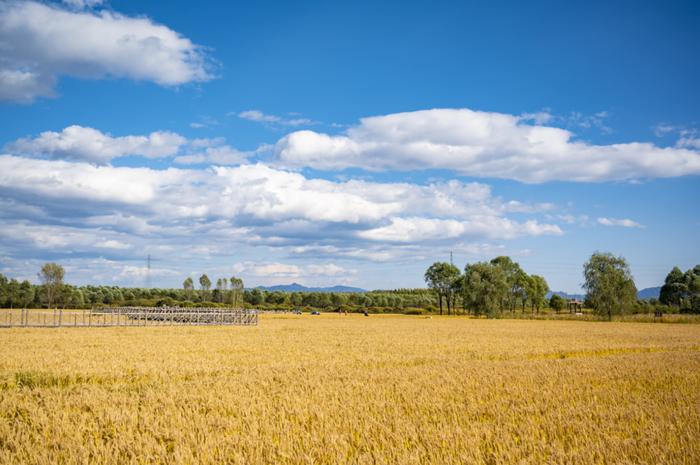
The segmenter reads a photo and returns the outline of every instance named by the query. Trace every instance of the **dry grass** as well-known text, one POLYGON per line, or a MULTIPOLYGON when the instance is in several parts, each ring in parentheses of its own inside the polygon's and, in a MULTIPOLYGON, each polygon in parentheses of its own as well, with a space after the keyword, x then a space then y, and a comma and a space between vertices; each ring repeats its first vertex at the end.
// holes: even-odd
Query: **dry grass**
POLYGON ((700 325, 688 325, 501 320, 497 321, 397 316, 264 316, 259 327, 200 327, 0 329, 0 463, 155 463, 308 464, 369 463, 416 464, 433 463, 698 464, 700 455, 700 325))

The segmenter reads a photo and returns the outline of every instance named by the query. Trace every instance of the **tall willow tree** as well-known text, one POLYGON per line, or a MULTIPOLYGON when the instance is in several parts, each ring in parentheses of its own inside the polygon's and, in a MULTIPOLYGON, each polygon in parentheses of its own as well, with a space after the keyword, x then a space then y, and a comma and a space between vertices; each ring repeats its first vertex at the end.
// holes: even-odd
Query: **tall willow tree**
POLYGON ((64 273, 63 267, 55 263, 47 263, 42 266, 39 277, 46 291, 47 295, 48 308, 51 308, 56 298, 59 294, 63 285, 64 273))
POLYGON ((186 299, 191 301, 194 293, 194 283, 192 278, 191 277, 187 277, 184 281, 183 283, 183 287, 186 299))
POLYGON ((230 277, 231 291, 231 302, 233 307, 236 308, 241 304, 243 300, 243 296, 244 284, 242 279, 234 276, 230 277))
POLYGON ((450 314, 452 302, 452 295, 455 289, 455 282, 459 279, 460 275, 459 269, 450 263, 442 262, 436 262, 429 267, 426 271, 424 277, 427 284, 436 294, 439 302, 440 313, 442 316, 443 310, 443 298, 447 298, 448 314, 450 314))
POLYGON ((623 257, 616 257, 609 253, 603 253, 595 252, 584 265, 584 276, 585 280, 584 287, 587 292, 587 299, 591 302, 596 313, 606 316, 612 321, 612 314, 622 314, 635 303, 637 290, 627 263, 623 257))

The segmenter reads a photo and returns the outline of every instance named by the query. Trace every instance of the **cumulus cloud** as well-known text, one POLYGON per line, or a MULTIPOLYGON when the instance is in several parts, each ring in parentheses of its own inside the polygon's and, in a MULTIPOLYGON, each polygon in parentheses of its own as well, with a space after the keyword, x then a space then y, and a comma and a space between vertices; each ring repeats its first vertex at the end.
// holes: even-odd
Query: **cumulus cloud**
POLYGON ((157 223, 169 225, 168 232, 186 231, 188 235, 196 235, 196 227, 221 229, 221 235, 243 227, 251 240, 286 243, 297 240, 306 240, 315 234, 331 240, 350 242, 415 242, 454 239, 464 237, 501 238, 562 233, 556 225, 542 224, 533 219, 521 222, 508 218, 509 203, 493 196, 488 186, 476 183, 447 182, 424 185, 359 181, 334 182, 329 180, 308 178, 299 173, 277 169, 261 164, 211 168, 206 170, 156 169, 102 166, 59 160, 45 160, 3 155, 0 159, 0 190, 7 197, 46 209, 55 209, 57 217, 65 218, 65 203, 71 203, 74 214, 83 222, 85 217, 91 217, 90 227, 121 228, 139 218, 130 231, 147 231, 157 223))
POLYGON ((113 159, 128 155, 138 155, 150 158, 156 158, 175 155, 187 141, 184 137, 172 132, 164 131, 157 131, 145 136, 134 136, 114 137, 93 128, 72 125, 59 132, 51 131, 46 131, 34 138, 29 137, 20 139, 8 145, 5 149, 11 152, 34 156, 42 156, 72 160, 82 160, 102 164, 107 163, 113 159))
POLYGON ((244 273, 252 276, 261 277, 269 277, 296 278, 302 275, 302 269, 296 265, 280 263, 266 263, 245 262, 234 264, 233 269, 235 273, 244 273))
POLYGON ((632 228, 644 228, 643 225, 630 219, 619 219, 613 218, 601 217, 597 219, 598 223, 605 226, 614 226, 632 228))
POLYGON ((6 145, 5 150, 14 154, 25 156, 76 161, 85 161, 96 164, 107 164, 115 158, 134 155, 150 158, 159 158, 175 156, 174 163, 187 165, 196 164, 237 165, 245 162, 248 157, 269 150, 269 146, 264 144, 254 151, 241 151, 227 144, 223 138, 203 138, 189 140, 179 134, 168 131, 156 131, 146 135, 113 136, 93 128, 74 125, 59 131, 46 131, 35 137, 22 138, 6 145))
POLYGON ((449 219, 419 218, 414 217, 398 218, 391 218, 388 225, 360 232, 360 236, 372 240, 387 242, 417 242, 429 240, 453 239, 465 236, 482 237, 493 239, 511 239, 522 235, 536 236, 547 234, 561 235, 562 231, 558 226, 549 224, 540 224, 535 221, 528 221, 524 223, 519 223, 503 217, 483 216, 464 221, 449 219))
MULTIPOLYGON (((531 204, 496 197, 487 184, 454 181, 423 184, 321 179, 259 163, 191 169, 175 168, 161 169, 100 165, 87 162, 0 155, 0 263, 1 269, 21 275, 38 264, 31 260, 52 260, 75 265, 70 274, 87 283, 97 280, 144 285, 142 269, 147 255, 165 258, 160 268, 188 270, 199 269, 225 276, 238 270, 253 283, 295 280, 331 284, 354 282, 362 277, 342 262, 414 263, 433 257, 436 246, 468 251, 483 243, 544 234, 557 235, 563 233, 558 226, 538 219, 553 207, 549 204, 531 204), (265 250, 265 262, 257 261, 255 250, 265 250), (208 263, 224 263, 228 266, 212 269, 208 263), (119 261, 123 266, 113 268, 112 261, 119 261), (244 264, 232 270, 233 263, 244 264)), ((223 140, 189 140, 186 146, 199 150, 221 145, 223 140)), ((171 279, 174 275, 162 275, 162 279, 171 279)))
POLYGON ((433 109, 364 118, 357 124, 338 136, 307 130, 296 131, 279 140, 275 148, 278 162, 283 166, 292 168, 311 167, 322 170, 336 170, 355 167, 376 171, 397 170, 447 169, 466 176, 512 179, 528 183, 538 183, 557 180, 583 182, 594 182, 682 176, 700 174, 700 153, 689 148, 677 147, 662 148, 650 143, 636 142, 605 145, 596 145, 576 140, 573 133, 565 129, 528 123, 535 118, 465 109, 433 109))
POLYGON ((93 0, 72 0, 67 7, 31 1, 11 1, 0 3, 0 100, 30 103, 38 97, 52 97, 58 77, 65 76, 94 79, 108 77, 150 81, 163 86, 175 86, 187 83, 207 81, 213 78, 206 55, 201 47, 166 26, 158 24, 145 17, 131 17, 107 10, 96 11, 83 8, 95 6, 101 2, 93 0))
POLYGON ((299 265, 277 262, 258 262, 246 261, 233 264, 233 272, 246 278, 252 278, 264 282, 272 283, 287 280, 292 280, 304 282, 322 282, 332 280, 336 283, 341 282, 348 282, 348 278, 357 274, 357 270, 345 268, 334 263, 326 263, 303 265, 299 265))

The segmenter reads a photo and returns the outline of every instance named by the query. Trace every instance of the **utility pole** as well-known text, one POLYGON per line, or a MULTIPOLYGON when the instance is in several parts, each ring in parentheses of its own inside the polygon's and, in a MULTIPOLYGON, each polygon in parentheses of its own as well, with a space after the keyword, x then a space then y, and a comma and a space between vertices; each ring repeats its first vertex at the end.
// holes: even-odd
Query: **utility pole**
POLYGON ((450 251, 450 264, 453 265, 453 253, 454 252, 450 251))
POLYGON ((151 258, 150 253, 147 257, 147 267, 146 284, 146 288, 150 289, 151 287, 151 258))

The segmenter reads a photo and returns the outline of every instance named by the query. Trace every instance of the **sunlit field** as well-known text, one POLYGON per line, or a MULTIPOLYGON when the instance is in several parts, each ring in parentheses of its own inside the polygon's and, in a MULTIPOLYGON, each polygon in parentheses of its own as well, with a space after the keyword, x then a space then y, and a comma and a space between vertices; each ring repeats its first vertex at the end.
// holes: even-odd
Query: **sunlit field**
POLYGON ((364 463, 419 464, 427 463, 700 464, 700 325, 566 321, 478 320, 459 317, 304 315, 263 316, 258 327, 150 327, 30 329, 0 329, 0 463, 150 463, 313 464, 364 463))

